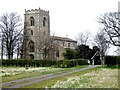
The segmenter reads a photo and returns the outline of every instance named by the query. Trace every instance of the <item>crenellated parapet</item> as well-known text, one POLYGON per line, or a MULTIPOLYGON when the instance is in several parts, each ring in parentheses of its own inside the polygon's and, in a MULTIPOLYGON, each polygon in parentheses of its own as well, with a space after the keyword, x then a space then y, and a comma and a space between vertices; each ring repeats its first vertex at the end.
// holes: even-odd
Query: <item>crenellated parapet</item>
POLYGON ((25 14, 37 13, 41 13, 49 15, 49 11, 46 11, 40 8, 39 9, 35 9, 27 10, 25 8, 25 14))

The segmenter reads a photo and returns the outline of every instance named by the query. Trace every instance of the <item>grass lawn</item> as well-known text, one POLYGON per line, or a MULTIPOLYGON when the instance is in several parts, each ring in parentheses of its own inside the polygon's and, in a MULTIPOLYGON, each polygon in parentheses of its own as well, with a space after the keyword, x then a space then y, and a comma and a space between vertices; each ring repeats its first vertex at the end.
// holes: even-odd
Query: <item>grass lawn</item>
POLYGON ((100 70, 93 71, 89 73, 87 73, 81 76, 69 77, 67 80, 63 81, 59 80, 61 81, 57 81, 57 83, 56 83, 51 87, 54 88, 118 88, 118 70, 116 69, 112 70, 114 69, 98 69, 100 70))
POLYGON ((2 67, 0 71, 1 73, 0 74, 2 77, 2 83, 7 82, 14 80, 16 80, 24 78, 37 76, 42 75, 53 73, 57 73, 62 72, 60 73, 65 72, 66 72, 70 70, 74 70, 74 69, 86 67, 88 65, 84 65, 82 66, 78 66, 71 68, 59 68, 49 67, 45 67, 31 68, 25 69, 24 67, 20 68, 22 67, 2 67))
POLYGON ((78 72, 67 75, 63 77, 60 77, 44 81, 37 83, 27 86, 21 87, 24 88, 118 88, 118 69, 101 68, 100 68, 93 68, 95 69, 91 69, 78 72))
POLYGON ((45 87, 50 88, 56 83, 56 82, 60 80, 63 81, 67 80, 69 77, 73 77, 85 74, 85 73, 89 73, 89 72, 97 70, 97 68, 93 68, 95 69, 84 70, 84 71, 77 72, 67 75, 63 77, 59 77, 48 80, 40 82, 41 83, 36 83, 31 85, 22 87, 23 88, 47 88, 45 87))

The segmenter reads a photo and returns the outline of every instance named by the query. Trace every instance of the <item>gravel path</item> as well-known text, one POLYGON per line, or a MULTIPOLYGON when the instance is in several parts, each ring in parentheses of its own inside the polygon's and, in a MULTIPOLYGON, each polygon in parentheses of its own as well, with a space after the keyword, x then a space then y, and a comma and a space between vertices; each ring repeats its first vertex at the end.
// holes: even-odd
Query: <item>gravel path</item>
POLYGON ((83 68, 78 69, 70 71, 70 72, 63 73, 55 75, 56 73, 49 74, 38 76, 26 78, 12 81, 10 82, 2 83, 2 86, 9 86, 9 88, 21 88, 19 87, 30 85, 34 83, 40 82, 46 80, 47 80, 58 77, 67 75, 73 73, 85 70, 98 67, 101 65, 96 65, 92 66, 93 65, 83 68))
POLYGON ((53 72, 52 74, 48 74, 39 76, 32 77, 21 79, 8 82, 2 83, 2 86, 8 86, 14 84, 23 83, 21 82, 26 82, 34 80, 43 78, 48 77, 53 75, 53 72))

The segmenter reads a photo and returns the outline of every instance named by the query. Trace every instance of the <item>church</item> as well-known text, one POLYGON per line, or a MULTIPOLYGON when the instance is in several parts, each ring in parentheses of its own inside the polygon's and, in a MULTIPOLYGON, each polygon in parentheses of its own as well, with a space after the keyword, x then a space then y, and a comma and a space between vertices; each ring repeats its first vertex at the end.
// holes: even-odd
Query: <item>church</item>
POLYGON ((53 59, 57 60, 61 60, 64 59, 63 55, 63 51, 64 53, 66 48, 75 49, 77 45, 77 41, 71 39, 66 37, 52 36, 50 34, 50 20, 49 11, 42 10, 40 7, 39 9, 37 9, 25 10, 24 19, 24 32, 23 47, 23 51, 22 58, 25 59, 39 60, 44 59, 49 59, 53 60, 53 59))

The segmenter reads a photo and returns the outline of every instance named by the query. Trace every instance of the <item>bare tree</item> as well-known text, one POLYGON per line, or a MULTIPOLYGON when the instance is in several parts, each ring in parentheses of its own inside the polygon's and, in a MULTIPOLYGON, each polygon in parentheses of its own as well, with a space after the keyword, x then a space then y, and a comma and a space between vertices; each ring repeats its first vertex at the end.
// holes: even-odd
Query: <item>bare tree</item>
POLYGON ((90 36, 90 32, 85 32, 87 33, 80 32, 82 33, 79 33, 77 37, 75 37, 79 45, 84 44, 82 45, 86 45, 88 42, 90 36))
POLYGON ((0 51, 1 57, 2 60, 3 58, 3 41, 1 33, 0 34, 0 49, 1 53, 0 51))
POLYGON ((21 19, 19 15, 16 14, 18 13, 11 13, 9 14, 5 14, 1 16, 0 21, 0 29, 2 33, 2 37, 3 43, 2 41, 3 49, 6 51, 4 51, 8 59, 12 59, 14 54, 15 53, 16 53, 18 42, 19 44, 22 38, 22 33, 21 35, 22 31, 21 27, 22 23, 21 25, 21 19))
POLYGON ((107 37, 105 33, 106 32, 98 32, 94 39, 97 45, 100 50, 99 53, 101 57, 102 64, 104 65, 104 59, 106 52, 107 51, 109 47, 109 43, 106 41, 107 37))
POLYGON ((104 30, 109 38, 107 40, 109 43, 115 45, 113 46, 117 46, 120 47, 120 40, 117 38, 120 38, 120 21, 119 16, 120 18, 120 12, 109 12, 111 13, 106 13, 102 15, 98 18, 98 22, 101 24, 103 29, 101 30, 104 30))
POLYGON ((41 39, 40 38, 40 43, 38 48, 39 52, 40 50, 43 56, 43 58, 44 60, 51 59, 53 60, 56 59, 56 55, 58 51, 58 45, 59 47, 58 42, 57 44, 54 40, 54 36, 51 36, 47 33, 45 34, 40 35, 41 39))
POLYGON ((29 23, 28 22, 24 22, 24 26, 23 37, 23 41, 21 46, 20 47, 20 58, 23 59, 29 59, 29 53, 28 55, 29 48, 29 44, 28 43, 30 40, 30 31, 29 33, 30 29, 29 27, 28 29, 29 23))

